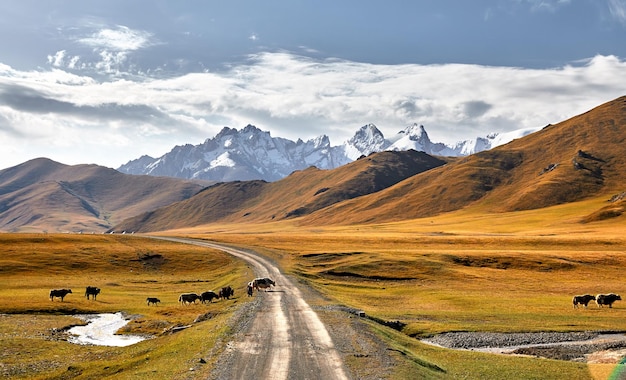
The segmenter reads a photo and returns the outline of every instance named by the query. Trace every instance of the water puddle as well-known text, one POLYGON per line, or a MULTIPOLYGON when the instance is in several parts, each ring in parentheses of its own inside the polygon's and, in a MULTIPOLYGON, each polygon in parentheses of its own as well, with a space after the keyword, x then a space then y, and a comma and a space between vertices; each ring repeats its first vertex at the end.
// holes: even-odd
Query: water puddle
POLYGON ((117 335, 116 332, 128 323, 120 311, 117 313, 95 314, 83 315, 76 315, 76 317, 86 321, 88 325, 71 327, 68 331, 70 335, 68 341, 75 344, 86 345, 96 345, 122 347, 132 345, 147 339, 146 337, 134 335, 117 335))

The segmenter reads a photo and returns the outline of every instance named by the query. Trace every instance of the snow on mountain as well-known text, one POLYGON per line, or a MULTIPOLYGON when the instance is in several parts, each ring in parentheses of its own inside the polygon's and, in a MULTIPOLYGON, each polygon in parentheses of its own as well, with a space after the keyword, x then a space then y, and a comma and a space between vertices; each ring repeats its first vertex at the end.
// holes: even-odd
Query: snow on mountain
POLYGON ((150 156, 145 156, 121 166, 118 170, 128 174, 143 174, 184 178, 223 181, 262 179, 268 181, 274 181, 285 177, 295 170, 313 166, 324 169, 330 169, 351 162, 340 155, 334 154, 328 136, 322 136, 305 142, 301 140, 294 142, 288 139, 271 137, 269 132, 262 131, 254 126, 249 125, 241 130, 225 127, 213 138, 205 140, 203 144, 178 146, 159 158, 150 160, 150 156))
POLYGON ((346 157, 353 161, 364 155, 368 155, 372 153, 386 150, 390 143, 385 139, 381 131, 373 124, 367 124, 359 129, 354 136, 343 144, 343 150, 346 157))
POLYGON ((369 154, 386 150, 402 151, 412 149, 432 155, 447 156, 465 156, 495 147, 533 132, 538 129, 527 129, 462 141, 450 146, 440 143, 432 143, 423 125, 414 124, 407 127, 388 140, 374 124, 367 124, 359 129, 352 138, 337 146, 332 147, 328 137, 324 135, 304 142, 300 139, 295 142, 281 137, 273 137, 267 132, 250 125, 239 131, 233 128, 225 127, 213 138, 206 139, 203 144, 176 146, 168 153, 156 159, 149 156, 143 156, 120 167, 118 171, 128 174, 139 174, 219 181, 249 180, 258 179, 269 181, 274 181, 285 177, 294 171, 313 166, 322 169, 332 169, 346 164, 369 154))
POLYGON ((490 141, 490 145, 488 149, 494 148, 494 147, 502 145, 514 140, 536 132, 542 128, 525 128, 503 133, 496 133, 488 135, 487 137, 490 141))

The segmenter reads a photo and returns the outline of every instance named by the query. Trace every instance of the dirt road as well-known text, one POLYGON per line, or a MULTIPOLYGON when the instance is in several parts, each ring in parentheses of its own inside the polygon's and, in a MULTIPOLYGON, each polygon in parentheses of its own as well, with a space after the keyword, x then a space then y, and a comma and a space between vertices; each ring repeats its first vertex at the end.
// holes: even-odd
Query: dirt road
POLYGON ((236 379, 348 379, 345 368, 326 328, 317 315, 305 301, 299 289, 269 261, 251 252, 214 243, 191 239, 171 238, 163 238, 168 240, 208 247, 224 251, 249 263, 258 277, 270 277, 277 283, 272 291, 255 293, 257 305, 255 314, 244 330, 233 335, 234 341, 229 342, 221 360, 222 365, 218 377, 236 379))

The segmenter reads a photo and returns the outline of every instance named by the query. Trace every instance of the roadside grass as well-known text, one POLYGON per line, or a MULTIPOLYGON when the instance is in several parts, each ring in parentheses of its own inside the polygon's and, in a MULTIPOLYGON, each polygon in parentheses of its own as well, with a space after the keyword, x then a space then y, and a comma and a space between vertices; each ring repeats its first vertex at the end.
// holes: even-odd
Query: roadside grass
POLYGON ((115 378, 124 379, 181 378, 190 374, 206 378, 214 363, 215 355, 210 355, 218 339, 229 333, 226 322, 240 302, 248 302, 244 296, 246 282, 253 273, 244 263, 222 252, 206 248, 132 236, 88 235, 0 234, 0 376, 19 379, 78 379, 115 378), (85 323, 72 315, 114 312, 122 311, 132 321, 118 332, 145 335, 152 338, 126 347, 83 346, 66 342, 63 332, 67 327, 85 323), (235 297, 228 300, 219 300, 212 303, 183 306, 178 303, 179 293, 215 290, 230 284, 235 290, 235 297), (72 288, 63 301, 48 299, 49 291, 54 288, 72 288), (96 286, 102 289, 96 300, 87 300, 84 295, 86 285, 96 286), (147 306, 146 297, 158 297, 162 302, 156 306, 147 306))
POLYGON ((391 378, 400 380, 412 378, 429 379, 573 379, 590 379, 589 371, 584 363, 575 363, 526 357, 515 357, 504 355, 498 355, 461 350, 451 350, 424 344, 392 329, 383 327, 369 321, 371 329, 387 342, 391 350, 395 355, 399 364, 391 378))

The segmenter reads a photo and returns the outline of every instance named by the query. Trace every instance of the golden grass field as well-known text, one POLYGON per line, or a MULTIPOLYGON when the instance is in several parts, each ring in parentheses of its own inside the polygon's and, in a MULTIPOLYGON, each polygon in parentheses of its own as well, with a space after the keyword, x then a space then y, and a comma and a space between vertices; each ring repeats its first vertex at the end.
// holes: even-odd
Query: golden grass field
MULTIPOLYGON (((204 226, 175 233, 252 247, 280 262, 285 270, 301 278, 333 302, 364 310, 367 314, 386 320, 398 320, 407 324, 400 337, 394 332, 386 332, 396 344, 401 344, 421 361, 438 365, 464 378, 502 378, 506 367, 511 373, 526 374, 516 378, 607 378, 616 364, 598 364, 590 365, 549 360, 506 357, 435 350, 407 337, 423 337, 446 331, 479 331, 502 332, 611 330, 626 331, 626 305, 618 301, 613 308, 597 308, 593 301, 588 309, 572 309, 572 296, 577 294, 626 293, 626 284, 623 280, 626 266, 625 218, 582 224, 581 216, 606 204, 606 197, 537 210, 487 215, 477 208, 435 217, 388 224, 315 228, 303 228, 293 224, 204 226)), ((418 370, 420 376, 438 377, 436 372, 418 370)))
POLYGON ((244 279, 253 275, 244 264, 223 253, 205 248, 121 235, 84 235, 0 234, 0 377, 16 379, 79 379, 113 378, 127 379, 182 378, 193 368, 196 376, 206 376, 213 364, 214 356, 207 356, 218 338, 228 333, 225 322, 240 302, 246 301, 244 279), (114 312, 118 310, 138 317, 124 328, 124 332, 153 335, 158 337, 127 347, 79 346, 60 339, 50 330, 83 323, 71 314, 114 312), (217 290, 230 284, 235 290, 235 298, 182 307, 178 302, 179 293, 217 290), (62 303, 58 298, 51 302, 48 296, 51 288, 69 288, 73 291, 62 303), (103 289, 95 301, 86 299, 84 294, 87 284, 103 289), (157 306, 147 306, 146 297, 158 297, 162 302, 157 306), (193 327, 169 334, 163 332, 174 327, 189 325, 193 327), (208 319, 199 323, 192 323, 200 315, 208 319), (199 363, 202 358, 208 363, 199 363))
MULTIPOLYGON (((608 379, 616 364, 590 364, 452 350, 428 346, 415 339, 446 331, 488 331, 497 332, 609 330, 626 331, 626 304, 619 301, 611 308, 572 309, 571 299, 574 294, 610 292, 625 294, 626 242, 623 218, 581 225, 580 217, 603 203, 598 199, 538 210, 489 215, 472 209, 431 218, 379 225, 303 228, 292 222, 258 225, 209 225, 167 234, 214 240, 252 248, 276 260, 287 273, 297 276, 324 296, 314 303, 344 305, 364 310, 369 315, 385 320, 398 320, 407 324, 402 333, 369 321, 369 325, 397 354, 393 378, 540 379, 608 379)), ((0 372, 14 378, 146 378, 206 378, 215 356, 207 356, 218 340, 228 334, 225 320, 246 297, 242 297, 245 283, 252 275, 246 265, 222 253, 197 247, 119 235, 5 235, 0 235, 0 335, 0 372), (130 324, 127 331, 156 334, 157 338, 124 348, 78 346, 51 338, 50 330, 78 322, 67 314, 121 311, 141 317, 130 324), (236 298, 207 305, 179 306, 177 300, 179 292, 215 289, 228 284, 235 286, 236 298), (202 313, 211 313, 211 319, 174 334, 162 334, 166 327, 189 324, 202 313), (48 300, 49 289, 61 287, 76 289, 64 302, 48 300), (86 284, 103 288, 97 301, 87 301, 83 294, 86 284), (146 296, 157 296, 164 302, 157 307, 145 305, 146 296)))

